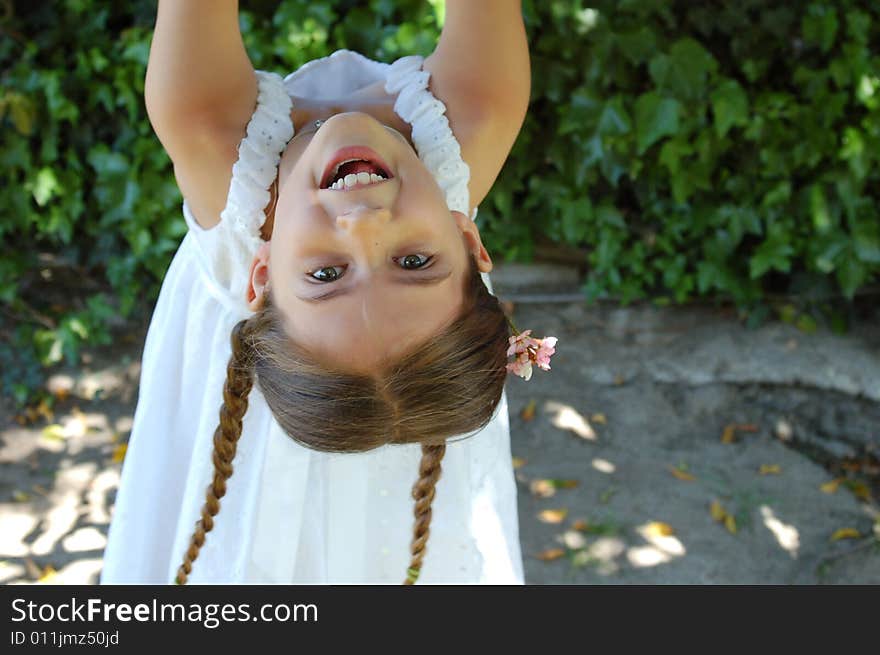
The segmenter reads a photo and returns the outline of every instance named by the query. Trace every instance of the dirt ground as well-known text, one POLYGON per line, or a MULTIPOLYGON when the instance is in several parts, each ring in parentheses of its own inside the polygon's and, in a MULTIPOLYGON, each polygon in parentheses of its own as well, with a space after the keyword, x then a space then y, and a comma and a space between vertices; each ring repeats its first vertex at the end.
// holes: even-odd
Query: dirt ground
MULTIPOLYGON (((880 315, 862 317, 848 335, 806 334, 787 324, 771 322, 754 331, 743 326, 732 311, 702 307, 659 308, 648 305, 623 307, 567 302, 516 302, 514 317, 519 328, 560 338, 551 372, 537 371, 528 383, 512 376, 507 387, 519 500, 520 533, 527 584, 879 584, 880 576, 880 315)), ((135 404, 144 326, 134 326, 110 348, 91 352, 80 370, 61 371, 49 381, 56 403, 24 416, 5 398, 0 405, 0 583, 96 583, 135 404)))

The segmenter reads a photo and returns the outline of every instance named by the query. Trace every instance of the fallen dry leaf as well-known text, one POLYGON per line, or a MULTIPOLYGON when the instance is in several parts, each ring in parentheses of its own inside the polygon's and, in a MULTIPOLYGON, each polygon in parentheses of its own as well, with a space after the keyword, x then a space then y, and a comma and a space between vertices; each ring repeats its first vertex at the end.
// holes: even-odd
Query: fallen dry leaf
POLYGON ((844 539, 856 539, 862 537, 861 533, 857 530, 853 528, 842 528, 837 530, 831 535, 830 539, 832 542, 844 539))
POLYGON ((737 530, 736 522, 734 516, 730 515, 731 514, 727 514, 724 518, 724 524, 726 529, 732 534, 736 534, 737 530))
POLYGON ((548 498, 554 496, 557 489, 567 489, 576 488, 579 483, 577 480, 563 479, 535 479, 528 485, 533 495, 543 498, 548 498))
POLYGON ((573 522, 571 526, 573 530, 581 531, 585 531, 590 527, 587 521, 582 519, 578 519, 573 522))
POLYGON ((565 555, 564 549, 558 548, 550 548, 552 549, 547 549, 535 555, 536 558, 542 561, 553 561, 562 557, 565 555))
POLYGON ((647 524, 644 529, 646 534, 649 536, 660 537, 666 537, 674 534, 674 529, 668 524, 664 522, 659 522, 655 521, 647 524))
POLYGON ((57 576, 57 571, 51 565, 47 565, 40 573, 37 583, 47 583, 57 576))
POLYGON ((721 522, 731 534, 736 534, 737 528, 735 517, 728 513, 717 500, 713 500, 710 506, 710 513, 713 519, 717 522, 721 522))
POLYGON ((553 485, 551 480, 543 479, 537 479, 530 482, 529 486, 530 492, 537 497, 542 498, 549 498, 555 495, 556 489, 555 485, 553 485))
POLYGON ((694 475, 686 471, 676 467, 669 467, 670 473, 676 478, 683 481, 693 481, 696 479, 694 475))
POLYGON ((122 443, 115 447, 113 451, 111 459, 113 463, 120 463, 124 460, 127 450, 127 443, 122 443))
POLYGON ((541 522, 553 524, 558 524, 563 522, 568 514, 568 510, 564 508, 558 509, 547 509, 543 510, 538 513, 538 518, 541 522))
POLYGON ((847 488, 858 498, 865 501, 871 501, 872 498, 870 489, 865 482, 858 480, 845 480, 842 484, 847 488))
POLYGON ((524 421, 531 421, 535 418, 536 410, 536 399, 531 399, 524 409, 521 411, 520 416, 524 421))
POLYGON ((759 467, 759 474, 764 475, 776 474, 780 474, 781 470, 780 465, 776 464, 764 464, 759 467))
POLYGON ((727 444, 734 443, 736 440, 736 431, 747 432, 756 432, 759 427, 755 424, 740 424, 732 423, 725 426, 722 433, 721 442, 727 444))
POLYGON ((606 417, 603 413, 595 413, 591 415, 590 420, 596 423, 604 425, 608 423, 606 417))
POLYGON ((735 424, 729 424, 724 427, 721 439, 721 443, 728 444, 733 443, 735 439, 735 424))
POLYGON ((51 422, 54 418, 54 413, 44 397, 40 402, 35 409, 36 415, 43 416, 47 422, 51 422))
POLYGON ((825 493, 831 494, 836 492, 840 484, 843 480, 843 478, 837 478, 827 482, 820 485, 820 490, 825 493))
POLYGON ((625 380, 624 376, 621 374, 615 374, 613 381, 613 384, 618 386, 624 384, 625 380))
POLYGON ((519 457, 514 456, 512 459, 512 465, 514 469, 518 469, 526 464, 527 460, 519 457))

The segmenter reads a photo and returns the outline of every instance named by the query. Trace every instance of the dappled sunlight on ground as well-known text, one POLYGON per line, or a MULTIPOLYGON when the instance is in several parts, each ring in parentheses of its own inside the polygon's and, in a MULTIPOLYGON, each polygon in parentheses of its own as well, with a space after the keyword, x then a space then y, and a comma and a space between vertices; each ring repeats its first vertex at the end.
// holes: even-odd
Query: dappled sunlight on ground
POLYGON ((674 535, 671 527, 664 523, 654 521, 638 527, 635 531, 648 543, 647 545, 630 547, 627 552, 627 557, 630 563, 636 567, 654 566, 671 561, 675 558, 685 556, 686 550, 679 538, 674 535))
POLYGON ((545 405, 545 410, 556 413, 551 420, 552 425, 563 430, 568 430, 585 439, 593 441, 596 440, 596 433, 587 418, 571 406, 554 401, 548 401, 545 405))
POLYGON ((599 458, 594 458, 592 461, 592 465, 594 469, 600 472, 608 474, 612 474, 616 471, 616 466, 612 463, 605 459, 599 458))
POLYGON ((0 584, 44 582, 51 584, 94 584, 98 582, 107 535, 133 413, 139 365, 135 360, 72 376, 55 375, 48 386, 55 394, 52 406, 44 405, 38 414, 11 414, 5 406, 0 431, 0 584))
POLYGON ((790 554, 792 558, 797 558, 800 545, 800 539, 798 529, 793 525, 788 525, 781 521, 775 514, 772 508, 762 504, 760 511, 764 524, 767 528, 774 536, 781 547, 790 554))

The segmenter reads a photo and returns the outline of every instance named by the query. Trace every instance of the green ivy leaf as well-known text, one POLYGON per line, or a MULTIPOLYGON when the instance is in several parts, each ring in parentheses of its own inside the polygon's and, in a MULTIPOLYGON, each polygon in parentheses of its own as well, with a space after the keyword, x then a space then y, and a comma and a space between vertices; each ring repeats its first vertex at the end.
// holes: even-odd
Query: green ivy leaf
POLYGON ((831 237, 831 240, 826 243, 820 250, 818 255, 814 258, 814 263, 817 269, 825 274, 832 273, 835 269, 837 260, 842 252, 848 248, 848 240, 842 235, 838 234, 831 237))
POLYGON ((810 211, 813 221, 813 225, 816 232, 820 234, 827 233, 832 227, 830 214, 827 202, 822 185, 815 184, 810 186, 810 211))
POLYGON ((655 32, 647 26, 643 26, 635 30, 617 33, 614 38, 617 46, 626 58, 633 64, 639 64, 648 60, 653 53, 656 52, 657 45, 655 32))
POLYGON ((723 138, 733 126, 744 126, 748 124, 748 99, 746 93, 735 80, 727 79, 722 82, 712 93, 710 97, 715 121, 715 131, 719 138, 723 138))
POLYGON ((790 237, 782 228, 776 229, 775 223, 767 239, 761 243, 749 261, 750 278, 755 279, 772 269, 788 273, 791 263, 790 258, 794 253, 794 249, 790 242, 790 237))
POLYGON ((855 226, 853 233, 853 245, 856 256, 863 262, 873 264, 880 264, 880 224, 875 221, 859 221, 855 226))
POLYGON ((851 300, 860 286, 868 279, 868 272, 866 266, 853 256, 844 256, 836 270, 837 278, 844 296, 851 300))
POLYGON ((629 116, 624 105, 623 97, 619 96, 615 96, 605 104, 599 119, 597 127, 597 131, 601 136, 616 135, 624 135, 630 132, 631 128, 631 124, 629 116))
POLYGON ((839 23, 835 7, 822 3, 812 3, 802 19, 802 33, 805 41, 818 46, 823 52, 827 52, 833 44, 839 27, 839 23))
POLYGON ((33 184, 33 196, 38 205, 41 207, 45 206, 61 188, 54 170, 47 167, 40 169, 33 184))
POLYGON ((717 70, 718 64, 714 57, 698 42, 692 38, 688 37, 676 41, 670 49, 669 54, 657 54, 649 63, 649 72, 658 90, 671 92, 676 98, 690 101, 697 100, 703 93, 707 85, 709 77, 717 70))
POLYGON ((27 97, 21 94, 9 92, 2 99, 4 104, 8 107, 11 119, 16 129, 23 135, 27 136, 32 134, 36 112, 33 102, 27 97))
POLYGON ((677 100, 660 96, 658 93, 652 91, 641 95, 636 102, 635 113, 637 132, 637 151, 639 155, 643 154, 649 147, 665 136, 674 135, 679 131, 679 115, 681 107, 677 100))

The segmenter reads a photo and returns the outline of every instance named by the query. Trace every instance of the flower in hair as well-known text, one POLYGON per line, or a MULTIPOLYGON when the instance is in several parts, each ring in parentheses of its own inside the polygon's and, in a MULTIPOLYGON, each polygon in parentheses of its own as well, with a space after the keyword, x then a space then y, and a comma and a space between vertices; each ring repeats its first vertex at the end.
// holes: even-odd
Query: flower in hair
MULTIPOLYGON (((544 370, 550 370, 550 357, 555 353, 555 349, 558 339, 552 336, 541 339, 531 338, 531 330, 527 330, 509 337, 509 347, 507 351, 507 356, 515 356, 515 360, 506 366, 507 371, 521 377, 527 381, 532 377, 532 363, 544 370)), ((519 332, 509 318, 508 321, 515 332, 519 332)))

